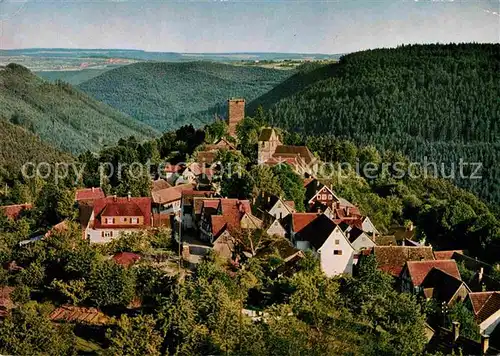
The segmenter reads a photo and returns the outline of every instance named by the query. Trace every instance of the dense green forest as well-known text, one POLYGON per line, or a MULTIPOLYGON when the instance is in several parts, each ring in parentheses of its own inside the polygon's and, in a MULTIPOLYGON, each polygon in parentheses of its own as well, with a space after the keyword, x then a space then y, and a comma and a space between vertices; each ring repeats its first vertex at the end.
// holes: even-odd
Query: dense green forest
POLYGON ((294 71, 268 69, 256 67, 239 66, 200 61, 184 63, 138 63, 111 70, 78 86, 81 90, 111 106, 161 131, 165 131, 177 128, 185 124, 192 124, 196 126, 201 126, 213 120, 214 114, 225 116, 226 112, 225 106, 226 100, 230 97, 243 97, 249 101, 267 92, 291 75, 294 71))
POLYGON ((454 163, 457 170, 460 158, 467 162, 482 162, 482 180, 460 179, 456 181, 460 186, 468 188, 486 200, 498 204, 500 200, 500 102, 500 44, 452 44, 447 45, 418 45, 404 46, 394 49, 381 49, 359 52, 343 56, 338 64, 331 64, 324 68, 306 67, 272 91, 255 100, 249 105, 252 111, 261 103, 265 109, 270 109, 269 122, 293 131, 316 135, 332 134, 337 137, 349 139, 360 145, 372 144, 383 150, 388 149, 400 151, 415 160, 421 160, 425 157, 430 161, 446 164, 446 172, 450 171, 454 163))
POLYGON ((0 183, 4 177, 15 177, 25 162, 46 162, 50 163, 63 162, 67 162, 73 159, 67 154, 61 152, 44 142, 38 137, 28 130, 0 119, 0 183))
POLYGON ((77 85, 100 75, 111 69, 113 69, 108 67, 101 69, 85 69, 81 70, 61 71, 45 71, 35 72, 35 74, 44 79, 53 82, 59 80, 63 81, 72 85, 77 85))
POLYGON ((68 84, 61 82, 51 84, 41 79, 22 66, 15 64, 0 68, 0 118, 22 127, 32 132, 53 146, 64 151, 76 153, 88 150, 96 151, 107 144, 113 144, 120 138, 125 136, 134 135, 140 139, 154 136, 156 132, 152 129, 146 126, 75 89, 68 84))

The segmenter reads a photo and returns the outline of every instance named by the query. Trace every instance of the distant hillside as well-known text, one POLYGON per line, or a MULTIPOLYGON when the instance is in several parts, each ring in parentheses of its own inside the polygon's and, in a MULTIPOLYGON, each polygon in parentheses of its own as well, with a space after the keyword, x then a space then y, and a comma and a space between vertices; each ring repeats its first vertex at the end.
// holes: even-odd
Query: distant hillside
MULTIPOLYGON (((9 174, 14 174, 19 171, 22 166, 27 162, 32 162, 36 163, 41 162, 55 163, 56 162, 67 162, 72 160, 71 156, 65 153, 60 152, 27 130, 12 124, 6 121, 0 117, 0 170, 4 169, 9 174)), ((0 176, 5 176, 1 171, 0 176)))
POLYGON ((188 62, 186 63, 138 63, 111 70, 79 85, 80 89, 92 96, 149 125, 156 129, 163 131, 179 127, 187 123, 198 125, 208 123, 213 119, 214 113, 225 115, 225 104, 227 99, 234 96, 243 97, 250 101, 270 90, 295 72, 252 67, 238 66, 208 62, 188 62))
POLYGON ((98 76, 111 69, 112 68, 105 68, 101 69, 85 69, 81 70, 61 71, 45 71, 35 72, 35 74, 44 79, 53 82, 60 80, 68 83, 72 85, 77 85, 98 76))
POLYGON ((137 122, 133 119, 99 102, 76 90, 68 84, 62 83, 51 84, 41 79, 25 68, 16 64, 10 64, 5 67, 0 67, 0 116, 35 133, 43 140, 49 142, 55 147, 68 152, 77 153, 86 150, 96 150, 107 144, 115 143, 121 137, 134 135, 139 139, 153 136, 156 132, 148 127, 137 122))
POLYGON ((399 150, 419 161, 428 156, 428 160, 446 164, 448 173, 453 162, 457 167, 460 160, 483 163, 482 180, 461 179, 457 181, 461 186, 470 188, 482 197, 494 203, 500 203, 500 103, 500 44, 462 44, 458 45, 417 45, 367 51, 345 55, 338 63, 293 76, 276 88, 252 102, 252 107, 262 104, 271 108, 269 115, 271 122, 293 131, 317 135, 327 133, 353 140, 359 144, 374 144, 380 148, 399 150))

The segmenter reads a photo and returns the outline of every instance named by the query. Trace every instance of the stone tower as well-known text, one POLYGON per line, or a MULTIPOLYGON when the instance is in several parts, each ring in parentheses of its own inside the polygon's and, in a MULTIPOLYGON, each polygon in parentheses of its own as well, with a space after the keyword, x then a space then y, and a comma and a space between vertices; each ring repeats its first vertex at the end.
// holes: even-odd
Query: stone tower
POLYGON ((228 100, 228 108, 227 119, 229 135, 235 137, 236 135, 236 127, 238 123, 244 119, 245 115, 245 100, 241 98, 234 98, 228 100))

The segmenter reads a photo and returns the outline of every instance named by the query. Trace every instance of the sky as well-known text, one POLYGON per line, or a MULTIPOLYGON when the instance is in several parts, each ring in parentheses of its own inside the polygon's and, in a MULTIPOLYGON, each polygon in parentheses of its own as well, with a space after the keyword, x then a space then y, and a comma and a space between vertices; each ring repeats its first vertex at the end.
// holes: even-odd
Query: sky
POLYGON ((500 34, 500 0, 336 0, 332 1, 310 0, 202 0, 132 0, 0 0, 0 49, 27 48, 106 48, 139 49, 151 51, 196 53, 209 52, 277 52, 306 53, 344 53, 371 48, 388 47, 411 43, 490 42, 498 43, 500 34))

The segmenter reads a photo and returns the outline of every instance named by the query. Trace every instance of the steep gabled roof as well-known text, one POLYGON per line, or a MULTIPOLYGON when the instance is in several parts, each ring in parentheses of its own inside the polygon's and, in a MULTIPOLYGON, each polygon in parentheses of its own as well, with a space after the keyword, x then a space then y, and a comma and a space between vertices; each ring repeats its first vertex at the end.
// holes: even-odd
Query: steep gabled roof
POLYGON ((408 261, 430 260, 434 260, 432 249, 430 246, 414 247, 402 246, 374 246, 372 252, 375 256, 379 269, 390 274, 395 277, 399 276, 403 268, 404 264, 408 261))
POLYGON ((227 228, 227 223, 225 218, 221 215, 211 215, 211 221, 212 235, 217 238, 220 234, 222 232, 227 228))
POLYGON ((439 269, 460 280, 461 280, 461 276, 456 263, 454 260, 431 260, 429 261, 408 261, 406 265, 407 265, 409 275, 414 286, 420 286, 426 277, 433 268, 439 269))
POLYGON ((421 286, 424 290, 424 292, 429 291, 426 296, 431 297, 441 302, 449 303, 451 299, 457 292, 459 288, 463 285, 465 285, 464 282, 452 275, 438 268, 433 267, 429 272, 422 282, 421 286))
POLYGON ((500 310, 500 294, 499 290, 494 292, 481 292, 469 293, 469 297, 471 301, 473 307, 473 311, 476 319, 478 323, 481 323, 500 310))
POLYGON ((307 241, 317 250, 321 248, 325 242, 332 233, 337 226, 332 220, 325 216, 326 215, 321 214, 315 219, 305 227, 304 227, 300 233, 300 240, 307 241))

